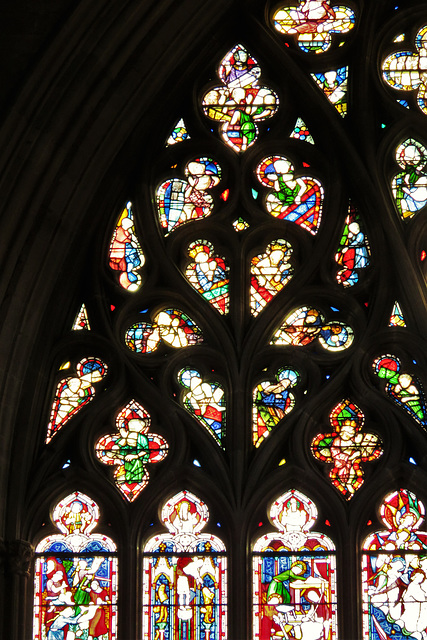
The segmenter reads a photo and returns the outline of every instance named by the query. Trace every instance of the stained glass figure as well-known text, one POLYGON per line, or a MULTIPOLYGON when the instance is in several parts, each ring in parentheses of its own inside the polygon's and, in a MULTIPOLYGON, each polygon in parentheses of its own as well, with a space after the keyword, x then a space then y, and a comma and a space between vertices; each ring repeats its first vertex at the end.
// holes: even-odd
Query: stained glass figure
POLYGON ((132 208, 129 201, 121 213, 114 231, 110 246, 109 255, 109 265, 111 269, 119 272, 119 284, 126 290, 130 292, 135 292, 140 288, 142 280, 140 274, 138 273, 145 263, 145 258, 138 240, 135 233, 132 208))
POLYGON ((406 327, 406 323, 400 306, 397 300, 394 304, 392 312, 389 323, 388 327, 406 327))
POLYGON ((249 228, 249 224, 242 218, 240 217, 234 221, 233 224, 233 228, 238 232, 244 231, 245 229, 249 228))
POLYGON ((361 463, 368 462, 379 458, 383 451, 380 438, 375 434, 367 432, 361 432, 364 422, 364 415, 358 406, 346 398, 336 405, 329 416, 333 432, 318 434, 312 441, 311 448, 313 455, 321 461, 332 465, 329 475, 333 484, 347 500, 351 499, 364 482, 361 463))
POLYGON ((354 27, 355 19, 354 12, 347 6, 330 6, 330 0, 302 0, 298 6, 284 6, 276 12, 273 17, 275 28, 281 33, 288 35, 295 35, 299 47, 306 53, 320 53, 329 49, 332 41, 331 33, 346 34, 354 27))
POLYGON ((427 532, 419 530, 425 518, 425 507, 415 494, 405 489, 401 489, 386 496, 381 506, 380 515, 386 529, 374 532, 363 543, 362 571, 363 619, 363 640, 412 639, 416 640, 426 637, 427 631, 427 532))
POLYGON ((190 492, 184 490, 172 498, 162 507, 161 520, 169 532, 156 535, 149 540, 144 549, 143 580, 143 640, 181 640, 186 639, 221 640, 227 637, 227 570, 224 544, 217 536, 201 532, 208 522, 209 514, 206 504, 190 492))
POLYGON ((292 277, 294 270, 290 261, 292 253, 292 247, 285 239, 277 239, 268 244, 264 253, 259 254, 253 257, 251 261, 251 279, 250 298, 251 312, 253 316, 257 316, 280 290, 281 291, 286 284, 292 277))
POLYGON ((188 255, 194 260, 188 264, 185 273, 186 278, 193 287, 215 308, 222 314, 228 313, 229 307, 229 268, 225 261, 224 257, 215 254, 213 245, 209 241, 200 239, 191 243, 188 248, 188 255))
POLYGON ((313 525, 317 518, 317 509, 314 503, 297 490, 292 489, 279 497, 272 505, 270 511, 270 520, 278 531, 264 535, 256 541, 253 550, 253 640, 272 640, 278 638, 294 638, 300 640, 337 640, 336 574, 335 563, 335 548, 333 542, 325 534, 311 531, 313 525))
POLYGON ((383 77, 387 84, 397 90, 410 91, 417 90, 417 104, 422 111, 427 115, 426 86, 426 77, 425 70, 427 66, 427 24, 419 30, 415 38, 415 46, 416 52, 405 50, 395 52, 386 57, 382 65, 383 77))
POLYGON ((340 241, 338 250, 335 256, 335 260, 341 268, 338 272, 336 277, 339 284, 345 287, 349 287, 358 283, 361 270, 370 265, 370 249, 368 240, 366 235, 361 227, 361 223, 359 215, 354 207, 350 204, 348 215, 345 220, 344 229, 340 241))
POLYGON ((115 466, 114 479, 117 486, 127 500, 131 502, 137 498, 149 481, 149 473, 145 465, 162 461, 167 455, 168 445, 164 438, 159 435, 150 432, 151 418, 145 409, 135 400, 131 400, 119 413, 116 419, 117 433, 106 435, 99 439, 95 447, 96 455, 102 463, 115 466))
POLYGON ((47 428, 46 444, 48 443, 64 425, 72 417, 85 405, 93 399, 95 394, 95 389, 92 385, 100 381, 107 374, 107 365, 98 358, 92 357, 85 357, 76 365, 76 375, 63 378, 57 385, 54 399, 51 410, 50 419, 47 428))
POLYGON ((347 112, 347 101, 348 67, 344 66, 339 68, 324 72, 323 73, 311 74, 313 78, 328 99, 335 107, 343 118, 347 112))
POLYGON ((307 142, 314 145, 314 140, 309 131, 304 121, 300 118, 298 118, 295 125, 290 137, 303 141, 307 142))
POLYGON ((296 370, 287 368, 282 368, 277 371, 275 382, 271 383, 270 380, 265 380, 258 383, 253 392, 253 444, 258 448, 261 444, 283 417, 292 411, 295 405, 295 397, 290 390, 297 385, 299 378, 299 374, 296 370))
POLYGON ((219 184, 221 177, 221 170, 219 164, 209 157, 198 157, 187 163, 185 170, 186 180, 171 178, 162 183, 157 190, 157 205, 160 222, 166 236, 177 227, 190 221, 207 217, 211 214, 214 206, 213 197, 206 191, 219 184))
POLYGON ((350 347, 354 338, 354 334, 352 328, 344 323, 335 321, 326 323, 325 317, 320 311, 312 307, 302 307, 287 315, 284 321, 278 330, 274 334, 270 344, 277 345, 282 345, 305 346, 318 339, 322 347, 330 351, 339 351, 350 347))
POLYGON ((108 537, 99 533, 91 533, 99 521, 99 510, 97 504, 89 497, 76 491, 57 504, 52 517, 54 523, 61 533, 53 534, 43 539, 36 547, 33 634, 33 640, 63 640, 67 639, 112 640, 117 639, 117 571, 116 544, 108 537))
POLYGON ((269 88, 258 84, 261 71, 257 62, 243 46, 239 44, 230 50, 221 62, 218 72, 219 77, 223 85, 212 89, 204 95, 202 102, 204 112, 207 117, 221 124, 220 130, 222 138, 227 145, 237 152, 243 152, 255 142, 259 133, 257 123, 273 116, 278 108, 279 101, 277 95, 269 88))
POLYGON ((373 368, 376 375, 381 379, 385 380, 385 392, 397 405, 403 409, 424 428, 427 428, 427 410, 423 388, 421 383, 413 374, 401 372, 401 364, 400 359, 393 355, 387 354, 379 357, 373 362, 373 368))
POLYGON ((408 138, 396 150, 396 161, 402 169, 392 180, 392 191, 398 211, 403 220, 410 219, 420 210, 424 208, 427 203, 427 173, 425 169, 427 162, 427 150, 425 146, 413 138, 408 138))
POLYGON ((72 328, 72 330, 90 330, 90 326, 86 307, 83 302, 80 309, 75 318, 72 328))
POLYGON ((190 135, 188 133, 187 128, 185 124, 183 119, 181 118, 175 125, 167 141, 167 146, 173 145, 184 141, 190 139, 190 135))
POLYGON ((180 348, 198 344, 203 341, 201 329, 193 322, 189 316, 182 311, 177 309, 165 309, 154 316, 153 322, 147 322, 137 323, 133 325, 126 331, 125 338, 125 344, 132 352, 145 354, 154 352, 159 346, 162 340, 167 344, 175 348, 180 348))
POLYGON ((270 156, 263 159, 256 169, 258 180, 263 184, 271 189, 265 200, 266 209, 274 217, 295 223, 315 236, 320 224, 324 193, 321 183, 311 176, 295 177, 293 164, 286 158, 282 156, 270 156))
POLYGON ((186 367, 178 373, 178 381, 184 388, 189 390, 182 395, 182 402, 184 406, 196 419, 214 438, 222 446, 225 434, 226 418, 226 407, 224 391, 223 387, 217 382, 208 382, 204 381, 199 371, 190 367, 186 367))

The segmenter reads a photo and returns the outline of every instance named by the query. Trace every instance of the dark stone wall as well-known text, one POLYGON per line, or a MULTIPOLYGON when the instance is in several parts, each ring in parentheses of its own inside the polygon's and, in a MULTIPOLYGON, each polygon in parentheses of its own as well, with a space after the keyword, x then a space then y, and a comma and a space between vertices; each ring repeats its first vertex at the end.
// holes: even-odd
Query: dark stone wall
POLYGON ((76 3, 71 0, 5 0, 0 4, 0 113, 5 113, 13 102, 26 76, 30 74, 42 53, 55 38, 76 3))

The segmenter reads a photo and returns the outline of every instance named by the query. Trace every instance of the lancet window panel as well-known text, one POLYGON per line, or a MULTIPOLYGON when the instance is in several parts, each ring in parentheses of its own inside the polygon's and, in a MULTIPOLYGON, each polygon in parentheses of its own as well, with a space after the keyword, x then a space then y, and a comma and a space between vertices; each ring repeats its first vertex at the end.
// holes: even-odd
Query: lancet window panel
POLYGON ((370 534, 363 544, 362 573, 363 613, 363 639, 370 640, 384 637, 409 638, 422 638, 427 631, 427 534, 424 529, 425 509, 423 502, 412 492, 406 489, 401 489, 387 495, 383 500, 380 509, 380 516, 385 528, 370 534))
POLYGON ((84 494, 76 491, 65 498, 57 504, 53 512, 53 520, 60 533, 46 537, 37 545, 36 552, 34 587, 34 605, 33 640, 50 640, 54 638, 77 637, 95 638, 105 640, 117 640, 118 592, 118 565, 116 544, 108 537, 99 533, 91 533, 99 520, 99 509, 96 503, 84 494))
POLYGON ((270 506, 270 520, 279 531, 267 534, 257 540, 253 548, 253 638, 261 640, 277 637, 314 638, 325 640, 334 640, 339 637, 337 627, 337 608, 335 546, 328 536, 311 530, 317 518, 317 508, 309 498, 297 490, 291 490, 282 495, 270 506))
POLYGON ((190 492, 184 490, 167 501, 162 508, 161 518, 168 531, 157 535, 149 539, 144 548, 143 573, 143 640, 180 640, 184 638, 200 638, 204 640, 217 640, 228 637, 227 628, 227 561, 225 544, 217 536, 201 532, 209 520, 209 512, 206 504, 190 492))

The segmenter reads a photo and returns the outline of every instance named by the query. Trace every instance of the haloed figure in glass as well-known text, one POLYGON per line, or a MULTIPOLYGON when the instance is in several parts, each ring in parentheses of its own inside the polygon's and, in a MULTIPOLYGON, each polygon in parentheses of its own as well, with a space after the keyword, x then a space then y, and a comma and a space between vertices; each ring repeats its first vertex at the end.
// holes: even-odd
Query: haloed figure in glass
POLYGON ((411 492, 405 489, 400 490, 386 496, 380 508, 380 516, 387 529, 372 533, 366 540, 363 547, 365 551, 362 563, 363 607, 364 639, 369 640, 404 640, 408 639, 423 640, 427 637, 427 533, 419 529, 424 520, 425 508, 421 501, 411 492))
POLYGON ((227 625, 226 598, 226 568, 225 547, 220 539, 213 535, 201 532, 207 523, 209 514, 206 504, 189 492, 184 490, 169 500, 162 509, 161 519, 169 531, 150 538, 145 548, 143 579, 143 640, 221 640, 226 638, 227 625))
POLYGON ((335 569, 334 547, 331 540, 323 534, 310 531, 317 516, 317 508, 306 496, 295 490, 291 490, 278 498, 270 508, 270 519, 279 531, 267 534, 257 540, 254 546, 253 563, 254 572, 253 581, 254 594, 253 609, 253 640, 278 640, 284 638, 290 640, 337 640, 335 569))
POLYGON ((116 640, 117 618, 117 560, 115 556, 116 547, 113 541, 105 535, 91 532, 98 522, 99 512, 97 504, 84 494, 75 492, 57 504, 53 512, 53 521, 61 533, 51 535, 43 539, 36 548, 33 636, 33 640, 116 640))

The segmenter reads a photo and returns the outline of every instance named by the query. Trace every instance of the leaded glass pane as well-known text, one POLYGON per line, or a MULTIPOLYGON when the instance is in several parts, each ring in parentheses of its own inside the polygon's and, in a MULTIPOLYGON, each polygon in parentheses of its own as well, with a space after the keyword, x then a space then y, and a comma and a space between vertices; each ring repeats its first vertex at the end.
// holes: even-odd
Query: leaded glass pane
POLYGON ((302 51, 306 53, 322 53, 330 48, 332 40, 331 34, 346 34, 354 27, 355 19, 354 11, 350 7, 343 5, 331 6, 329 0, 324 1, 314 0, 301 0, 297 6, 284 5, 274 13, 273 19, 275 28, 284 35, 293 35, 302 51))
POLYGON ((75 492, 56 505, 53 514, 53 521, 61 533, 52 535, 43 539, 36 548, 33 636, 33 640, 59 640, 83 638, 87 640, 115 640, 117 636, 117 584, 118 586, 116 547, 113 541, 105 535, 91 533, 99 518, 99 511, 96 503, 87 496, 79 492, 75 492))
POLYGON ((279 101, 277 96, 268 86, 260 86, 258 82, 261 72, 257 62, 246 49, 243 45, 238 44, 231 50, 227 54, 219 66, 218 75, 223 84, 208 91, 203 98, 202 104, 205 115, 212 120, 221 123, 220 130, 223 141, 236 152, 242 152, 255 143, 259 132, 257 123, 272 117, 277 110, 279 101))
POLYGON ((168 530, 151 538, 146 545, 144 551, 143 578, 143 640, 180 640, 194 638, 206 640, 219 640, 227 637, 227 575, 225 549, 223 542, 216 536, 201 532, 209 520, 209 512, 206 504, 190 492, 184 490, 172 498, 163 506, 161 520, 168 530))
POLYGON ((295 490, 291 490, 279 497, 272 505, 270 511, 270 519, 278 531, 264 535, 256 541, 253 550, 253 640, 263 640, 273 638, 298 638, 302 640, 337 640, 336 578, 335 571, 335 548, 333 542, 325 534, 310 531, 317 518, 317 507, 305 495, 295 490))
POLYGON ((368 536, 363 545, 364 554, 362 561, 363 625, 364 639, 369 640, 388 638, 406 638, 421 639, 427 634, 427 533, 419 528, 424 524, 425 509, 423 504, 414 493, 405 489, 401 489, 386 496, 381 506, 380 515, 386 529, 375 532, 368 536))
POLYGON ((46 444, 50 441, 67 422, 89 402, 94 399, 95 391, 93 384, 98 383, 107 373, 107 365, 98 358, 92 357, 87 357, 78 362, 75 375, 66 377, 60 380, 56 388, 55 395, 51 410, 50 420, 47 429, 46 444))
POLYGON ((332 465, 329 475, 332 483, 347 500, 351 499, 364 482, 363 475, 362 463, 369 462, 379 458, 383 451, 379 437, 373 433, 362 431, 365 418, 359 407, 349 400, 343 400, 335 406, 330 415, 332 432, 318 434, 313 440, 311 446, 312 452, 315 457, 323 462, 332 465))
POLYGON ((151 419, 147 411, 136 401, 132 399, 118 414, 116 420, 117 432, 100 438, 95 446, 96 455, 103 464, 115 466, 114 477, 115 483, 126 499, 131 502, 136 498, 149 482, 149 472, 146 465, 160 462, 166 457, 168 448, 167 441, 161 436, 150 431, 151 419))

